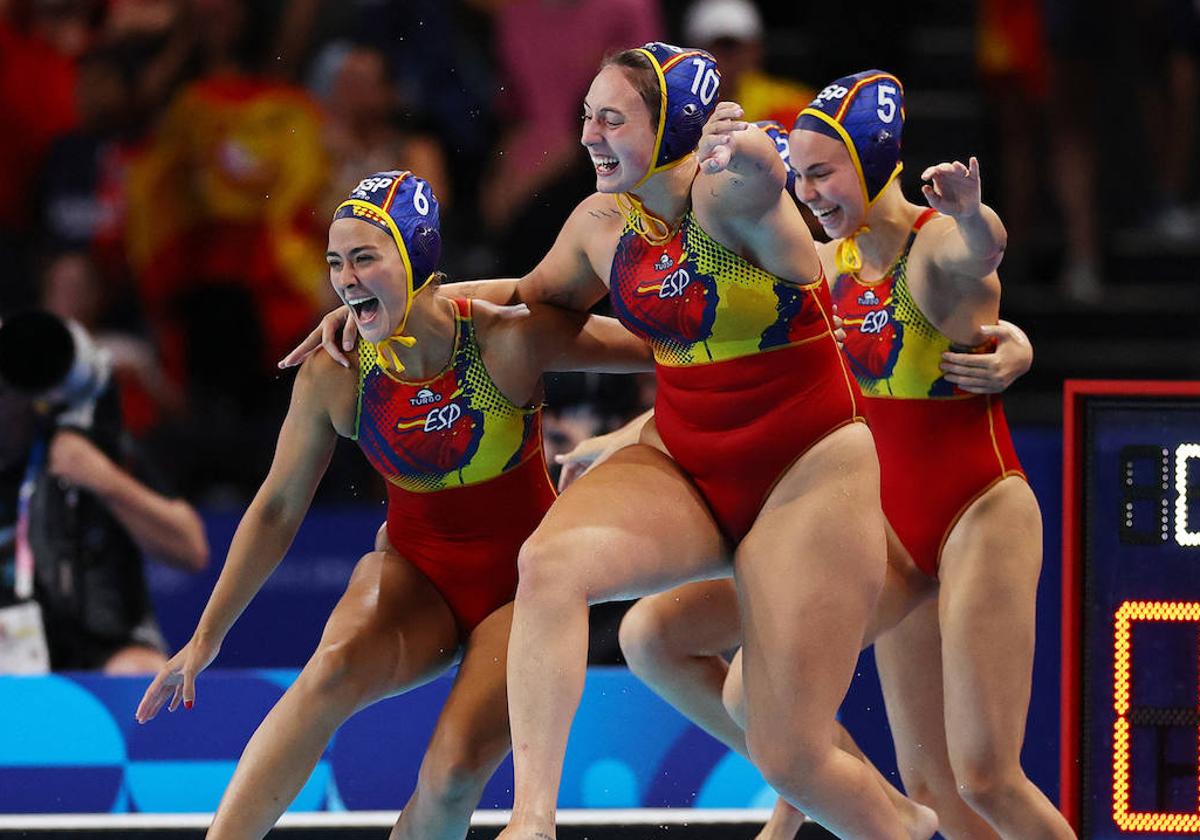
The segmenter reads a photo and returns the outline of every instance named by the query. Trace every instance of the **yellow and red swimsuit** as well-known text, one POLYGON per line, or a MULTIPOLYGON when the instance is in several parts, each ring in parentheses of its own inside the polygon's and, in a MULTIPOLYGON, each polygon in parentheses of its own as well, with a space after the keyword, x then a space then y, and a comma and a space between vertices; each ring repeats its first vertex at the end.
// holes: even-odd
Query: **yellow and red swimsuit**
POLYGON ((711 238, 689 212, 674 235, 661 245, 652 245, 627 221, 613 260, 609 287, 615 314, 627 328, 650 343, 655 355, 658 387, 655 409, 656 427, 668 451, 701 492, 725 535, 735 543, 747 534, 767 496, 780 476, 818 440, 847 423, 860 421, 860 394, 832 335, 829 294, 823 276, 803 285, 786 282, 740 257, 711 238))
POLYGON ((373 345, 360 341, 358 414, 355 439, 372 465, 388 480, 387 532, 393 548, 429 578, 448 603, 465 635, 516 593, 518 550, 551 506, 556 495, 546 469, 542 446, 540 407, 526 408, 513 404, 499 390, 485 368, 473 325, 470 301, 454 299, 456 338, 450 363, 434 377, 419 381, 405 380, 383 368, 373 345))
POLYGON ((1006 476, 1024 476, 1014 448, 999 395, 973 395, 946 381, 940 369, 941 356, 953 343, 930 323, 914 302, 907 283, 907 260, 918 232, 937 212, 929 208, 918 217, 899 257, 884 277, 868 284, 853 273, 840 274, 833 283, 832 296, 844 320, 846 356, 862 390, 866 413, 880 458, 883 510, 890 524, 921 570, 935 577, 944 543, 957 521, 975 500, 1006 476))

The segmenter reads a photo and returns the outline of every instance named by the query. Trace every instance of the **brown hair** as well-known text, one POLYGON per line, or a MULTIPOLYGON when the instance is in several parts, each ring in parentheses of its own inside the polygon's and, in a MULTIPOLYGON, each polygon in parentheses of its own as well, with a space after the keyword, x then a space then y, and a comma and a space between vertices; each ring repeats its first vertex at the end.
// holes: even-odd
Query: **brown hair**
POLYGON ((600 66, 601 70, 609 66, 616 66, 621 68, 647 107, 651 118, 651 126, 658 126, 661 114, 661 93, 657 74, 651 61, 641 49, 627 49, 606 56, 600 66))

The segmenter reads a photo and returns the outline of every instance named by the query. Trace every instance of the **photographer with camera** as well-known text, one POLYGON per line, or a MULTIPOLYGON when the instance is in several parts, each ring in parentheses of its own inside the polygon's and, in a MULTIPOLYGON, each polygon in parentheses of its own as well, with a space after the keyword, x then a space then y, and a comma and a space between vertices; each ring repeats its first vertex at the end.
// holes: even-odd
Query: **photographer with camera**
POLYGON ((81 325, 35 309, 0 321, 0 533, 0 673, 37 673, 49 670, 97 669, 116 674, 154 672, 165 662, 164 645, 149 599, 142 562, 144 554, 186 571, 201 571, 208 563, 208 545, 200 518, 189 504, 154 491, 121 466, 123 437, 119 401, 107 352, 96 346, 81 325))

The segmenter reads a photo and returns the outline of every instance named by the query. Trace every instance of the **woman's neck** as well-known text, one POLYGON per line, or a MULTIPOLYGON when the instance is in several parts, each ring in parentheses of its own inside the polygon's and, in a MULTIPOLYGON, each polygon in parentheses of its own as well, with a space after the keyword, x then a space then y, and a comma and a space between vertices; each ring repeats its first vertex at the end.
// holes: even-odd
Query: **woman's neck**
POLYGON ((453 346, 456 332, 453 305, 449 300, 439 297, 434 286, 428 286, 414 296, 411 310, 403 333, 417 340, 410 348, 396 342, 390 343, 397 357, 404 367, 402 378, 416 380, 429 378, 442 370, 453 352, 453 346))
POLYGON ((913 223, 921 208, 911 203, 905 198, 897 181, 892 181, 867 212, 865 226, 869 229, 858 234, 855 239, 863 259, 862 274, 877 276, 887 271, 906 240, 913 223))
POLYGON ((646 210, 652 213, 671 227, 675 227, 682 219, 690 206, 692 184, 698 171, 698 166, 694 154, 690 154, 687 160, 671 168, 656 174, 639 187, 629 191, 640 199, 646 210))

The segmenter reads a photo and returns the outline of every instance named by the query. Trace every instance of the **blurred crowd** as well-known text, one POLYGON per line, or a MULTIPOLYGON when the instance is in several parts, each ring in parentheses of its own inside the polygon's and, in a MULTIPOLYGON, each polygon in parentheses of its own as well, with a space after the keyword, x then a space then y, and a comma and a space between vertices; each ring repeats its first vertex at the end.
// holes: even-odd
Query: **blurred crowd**
MULTIPOLYGON (((1200 26, 1193 0, 1152 0, 1103 14, 1083 0, 942 0, 918 11, 900 4, 759 4, 740 0, 0 0, 0 316, 36 304, 80 322, 112 353, 127 430, 171 473, 178 492, 197 502, 243 501, 264 476, 292 380, 274 365, 334 302, 322 255, 330 211, 365 173, 394 168, 414 169, 434 185, 443 206, 444 267, 453 279, 521 275, 536 262, 594 178, 578 144, 580 101, 602 56, 617 48, 659 39, 710 49, 723 67, 722 96, 742 102, 749 118, 790 122, 824 80, 870 66, 886 67, 908 80, 913 126, 960 101, 918 96, 918 86, 935 83, 980 104, 960 116, 982 149, 947 141, 942 157, 977 153, 985 162, 985 199, 999 208, 1010 228, 1012 282, 1057 277, 1057 292, 1086 305, 1104 300, 1107 244, 1114 230, 1185 251, 1200 239, 1195 199, 1196 103, 1200 26), (971 35, 966 76, 947 82, 946 37, 971 35), (1113 62, 1132 95, 1114 109, 1113 62)), ((548 444, 560 451, 641 411, 653 397, 652 380, 593 376, 557 376, 549 386, 548 444)), ((339 454, 322 491, 325 500, 352 500, 377 481, 356 452, 339 454)))

